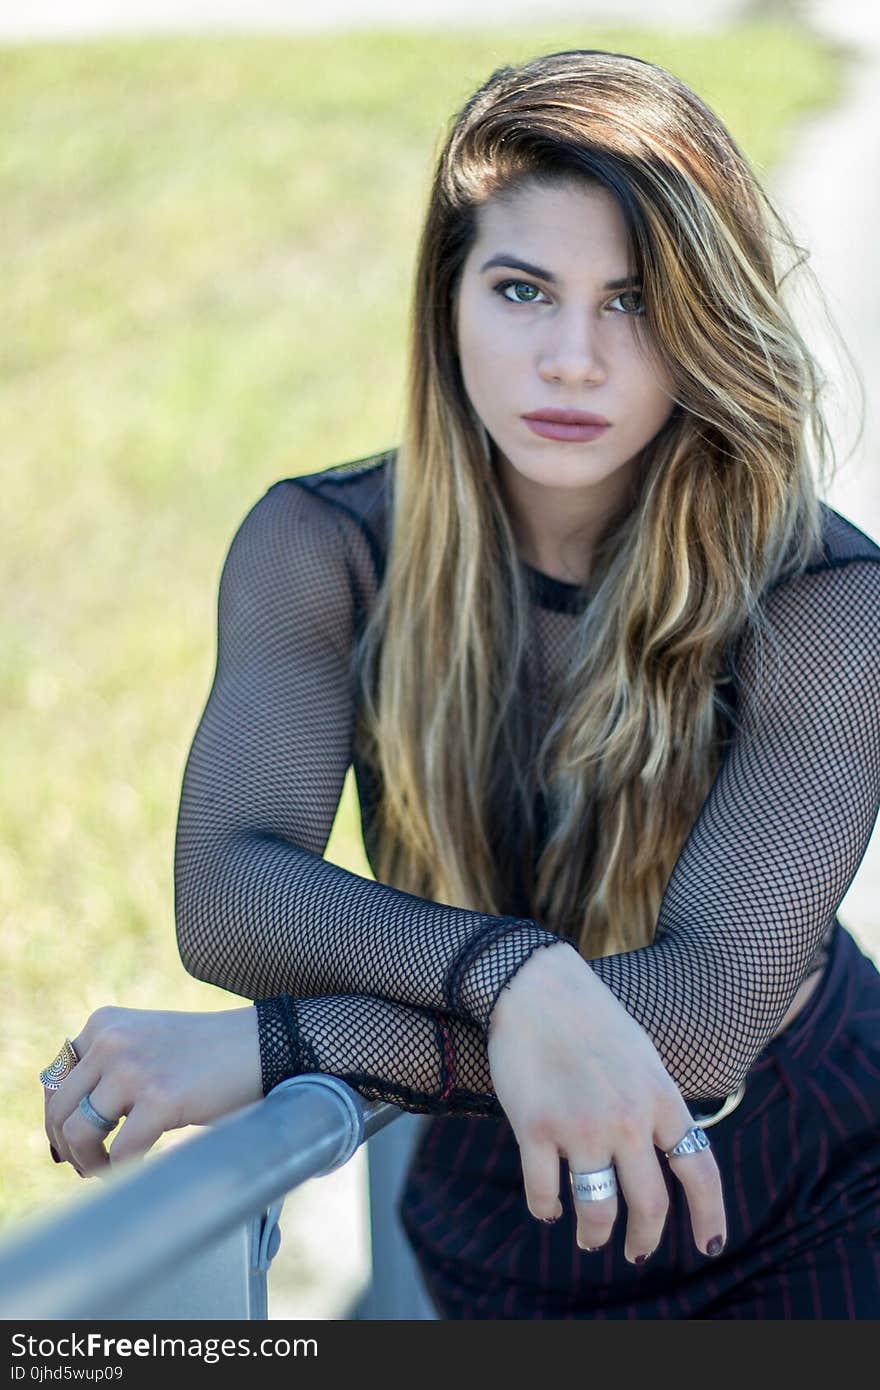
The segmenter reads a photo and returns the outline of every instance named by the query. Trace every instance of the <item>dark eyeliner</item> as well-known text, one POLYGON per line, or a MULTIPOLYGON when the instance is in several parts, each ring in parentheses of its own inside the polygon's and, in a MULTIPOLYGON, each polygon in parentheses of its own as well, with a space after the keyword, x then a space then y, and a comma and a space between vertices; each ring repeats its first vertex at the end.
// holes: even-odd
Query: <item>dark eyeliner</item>
POLYGON ((536 286, 529 281, 518 279, 507 279, 497 283, 492 288, 497 295, 507 303, 516 304, 529 304, 537 301, 510 300, 503 292, 505 289, 513 285, 526 285, 531 288, 538 290, 539 293, 544 293, 536 286))
POLYGON ((643 316, 645 312, 644 297, 641 288, 636 285, 630 288, 618 291, 613 297, 611 302, 629 295, 638 295, 641 306, 635 310, 623 310, 624 315, 632 317, 643 316))

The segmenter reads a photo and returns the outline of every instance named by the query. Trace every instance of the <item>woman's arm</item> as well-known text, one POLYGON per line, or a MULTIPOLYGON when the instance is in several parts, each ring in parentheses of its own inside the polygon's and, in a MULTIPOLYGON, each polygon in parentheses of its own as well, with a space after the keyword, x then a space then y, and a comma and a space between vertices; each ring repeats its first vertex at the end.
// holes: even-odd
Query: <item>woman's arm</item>
POLYGON ((499 1115, 503 1113, 491 1079, 484 1030, 436 1011, 423 1010, 363 995, 325 996, 302 999, 286 995, 256 1002, 263 1094, 289 1076, 317 1072, 342 1078, 368 1100, 382 1100, 414 1113, 458 1115, 499 1115))
MULTIPOLYGON (((358 595, 372 564, 357 524, 292 481, 277 485, 253 508, 233 542, 221 582, 217 676, 187 763, 180 808, 175 876, 179 942, 188 970, 225 988, 252 997, 364 995, 435 1011, 486 1030, 502 988, 520 971, 523 985, 542 972, 524 967, 537 944, 558 945, 558 938, 536 924, 443 906, 353 875, 321 859, 351 755, 353 708, 350 660, 358 595)), ((855 875, 877 814, 880 755, 878 684, 880 564, 860 558, 847 565, 802 576, 773 592, 765 602, 770 631, 762 663, 750 635, 739 652, 739 728, 667 885, 652 946, 590 962, 590 967, 650 1036, 683 1096, 710 1099, 735 1089, 783 1016, 811 954, 855 875)))
MULTIPOLYGON (((520 1148, 527 1201, 533 1216, 551 1220, 560 1215, 559 1154, 577 1171, 591 1171, 613 1157, 627 1204, 626 1252, 631 1261, 652 1251, 661 1239, 667 1206, 666 1188, 653 1144, 666 1151, 690 1128, 691 1118, 648 1038, 580 958, 571 966, 563 947, 538 954, 545 967, 538 1007, 530 1012, 517 1001, 518 980, 497 1008, 488 1045, 475 1027, 384 1001, 353 996, 292 1001, 281 1030, 293 1029, 307 1069, 342 1076, 369 1097, 387 1100, 411 1110, 462 1115, 507 1114, 520 1148), (515 1003, 518 1010, 512 1029, 508 1018, 515 1003)), ((104 1008, 93 1014, 73 1041, 78 1061, 57 1090, 45 1092, 46 1133, 56 1160, 71 1162, 84 1178, 141 1155, 168 1129, 206 1123, 255 1100, 279 1078, 262 1077, 258 1041, 258 1007, 200 1014, 104 1008), (84 1096, 112 1130, 119 1115, 127 1118, 106 1151, 107 1133, 79 1109, 84 1096)), ((718 1168, 710 1151, 670 1161, 685 1189, 695 1240, 701 1250, 726 1229, 718 1168)), ((599 1203, 576 1203, 578 1243, 590 1249, 608 1239, 618 1212, 614 1194, 599 1203)))
POLYGON ((816 948, 854 878, 869 841, 880 801, 880 562, 856 558, 847 564, 800 576, 770 593, 764 606, 770 624, 761 661, 750 634, 738 653, 740 686, 738 730, 666 886, 653 945, 589 962, 596 973, 649 1033, 671 1075, 688 1098, 720 1097, 737 1087, 785 1014, 816 948))
POLYGON ((179 950, 189 973, 251 999, 283 992, 301 997, 352 994, 372 995, 443 1012, 484 1027, 500 989, 538 946, 559 944, 559 937, 529 919, 499 917, 435 903, 353 874, 322 859, 352 755, 355 695, 352 656, 359 606, 375 577, 367 541, 352 517, 293 480, 272 486, 246 517, 232 542, 220 582, 215 679, 185 767, 178 818, 175 859, 175 902, 179 950))
MULTIPOLYGON (((769 626, 760 660, 751 634, 738 652, 740 690, 737 732, 669 880, 660 910, 655 943, 638 950, 589 961, 591 969, 646 1032, 683 1095, 692 1100, 716 1098, 736 1089, 784 1016, 816 947, 852 881, 866 849, 877 814, 880 779, 880 563, 858 559, 846 566, 805 575, 772 593, 765 604, 769 626)), ((538 958, 519 969, 516 994, 521 1001, 543 989, 546 963, 538 958)), ((345 1030, 338 1000, 328 1017, 345 1030)), ((480 1074, 482 1054, 466 1052, 480 1074)))

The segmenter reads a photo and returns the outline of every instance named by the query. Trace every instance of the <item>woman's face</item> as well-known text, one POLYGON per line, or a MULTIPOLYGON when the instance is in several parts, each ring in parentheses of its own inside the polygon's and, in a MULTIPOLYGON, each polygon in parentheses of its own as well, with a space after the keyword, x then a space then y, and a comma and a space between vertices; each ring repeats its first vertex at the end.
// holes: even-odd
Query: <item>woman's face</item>
POLYGON ((650 347, 648 333, 637 339, 636 318, 642 303, 638 284, 622 284, 630 274, 624 220, 615 200, 602 186, 562 182, 551 187, 525 184, 506 202, 488 202, 478 212, 478 235, 465 261, 456 302, 456 333, 463 380, 472 405, 505 462, 525 480, 557 489, 582 489, 585 508, 595 483, 606 500, 613 490, 625 491, 641 451, 663 425, 673 409, 672 386, 650 347), (594 437, 551 438, 534 431, 522 416, 546 409, 586 412, 601 416, 610 425, 594 437))

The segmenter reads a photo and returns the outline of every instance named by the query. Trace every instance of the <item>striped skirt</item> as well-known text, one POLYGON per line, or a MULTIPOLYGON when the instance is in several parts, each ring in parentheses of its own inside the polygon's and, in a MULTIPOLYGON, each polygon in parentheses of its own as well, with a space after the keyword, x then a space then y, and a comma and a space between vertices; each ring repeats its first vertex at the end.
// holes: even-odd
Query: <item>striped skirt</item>
POLYGON ((445 1319, 873 1319, 880 1318, 880 972, 843 926, 838 924, 822 982, 803 1013, 761 1053, 750 1072, 741 1104, 707 1131, 721 1173, 729 1236, 721 1256, 709 1258, 695 1247, 684 1190, 660 1157, 669 1193, 669 1213, 660 1246, 643 1267, 625 1260, 626 1203, 622 1191, 613 1233, 601 1251, 590 1253, 578 1249, 566 1165, 560 1163, 560 1191, 565 1215, 554 1225, 544 1225, 527 1211, 516 1140, 507 1119, 432 1117, 414 1153, 397 1208, 438 1317, 445 1319))

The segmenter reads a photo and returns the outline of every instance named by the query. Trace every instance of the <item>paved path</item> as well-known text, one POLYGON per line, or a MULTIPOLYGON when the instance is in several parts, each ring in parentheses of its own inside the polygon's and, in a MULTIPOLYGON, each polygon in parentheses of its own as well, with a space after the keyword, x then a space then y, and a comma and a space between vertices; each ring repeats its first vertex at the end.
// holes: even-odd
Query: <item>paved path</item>
MULTIPOLYGON (((875 0, 809 0, 805 13, 816 29, 850 49, 852 63, 847 97, 835 112, 809 120, 776 184, 777 201, 799 241, 810 249, 812 266, 826 296, 831 311, 864 380, 867 398, 864 435, 829 491, 828 501, 874 539, 880 541, 880 416, 873 393, 880 369, 880 252, 875 234, 880 218, 880 7, 875 0)), ((852 886, 840 908, 841 919, 880 965, 880 832, 877 828, 852 886)), ((842 459, 855 443, 855 417, 860 403, 829 333, 817 313, 804 311, 800 322, 836 387, 836 404, 828 416, 842 459)))

